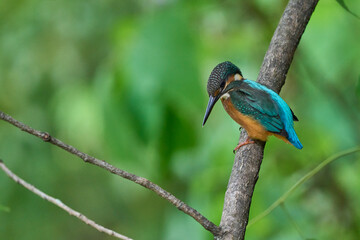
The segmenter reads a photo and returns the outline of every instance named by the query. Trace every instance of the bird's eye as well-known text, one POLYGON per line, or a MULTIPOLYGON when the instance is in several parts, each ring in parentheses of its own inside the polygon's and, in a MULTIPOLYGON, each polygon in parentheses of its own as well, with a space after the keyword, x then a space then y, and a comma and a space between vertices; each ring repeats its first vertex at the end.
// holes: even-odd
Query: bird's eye
POLYGON ((223 81, 220 86, 220 87, 222 90, 225 86, 225 81, 223 81))

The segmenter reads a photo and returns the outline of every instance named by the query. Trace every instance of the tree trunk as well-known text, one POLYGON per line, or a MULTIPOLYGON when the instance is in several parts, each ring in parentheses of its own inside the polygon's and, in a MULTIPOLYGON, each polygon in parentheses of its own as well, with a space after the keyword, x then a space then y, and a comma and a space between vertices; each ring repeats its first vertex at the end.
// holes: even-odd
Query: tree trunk
MULTIPOLYGON (((257 141, 255 144, 244 145, 236 154, 232 171, 225 196, 224 206, 220 225, 222 233, 214 238, 217 240, 244 239, 246 228, 248 221, 251 200, 263 157, 265 143, 257 141)), ((286 75, 301 37, 312 14, 319 0, 290 0, 281 18, 277 28, 274 34, 260 70, 258 81, 259 82, 279 93, 285 82, 286 75)), ((243 129, 239 140, 245 140, 248 136, 243 129)))

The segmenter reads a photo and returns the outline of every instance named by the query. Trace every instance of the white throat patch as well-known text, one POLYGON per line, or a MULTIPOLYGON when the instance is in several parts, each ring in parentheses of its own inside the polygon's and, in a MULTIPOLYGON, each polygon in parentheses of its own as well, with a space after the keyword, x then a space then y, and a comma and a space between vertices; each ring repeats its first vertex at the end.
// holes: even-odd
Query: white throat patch
POLYGON ((225 100, 229 98, 230 97, 229 93, 225 93, 225 94, 221 96, 222 97, 220 98, 225 100))
POLYGON ((236 75, 235 73, 234 79, 237 80, 241 80, 242 78, 240 74, 238 72, 236 75))

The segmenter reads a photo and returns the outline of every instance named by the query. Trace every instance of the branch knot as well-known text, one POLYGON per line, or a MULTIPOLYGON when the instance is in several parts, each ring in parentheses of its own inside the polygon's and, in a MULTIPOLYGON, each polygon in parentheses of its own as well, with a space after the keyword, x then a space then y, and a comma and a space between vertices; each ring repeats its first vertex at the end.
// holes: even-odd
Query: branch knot
POLYGON ((51 135, 50 134, 46 132, 42 132, 41 137, 43 140, 43 141, 48 142, 52 141, 51 140, 51 135))

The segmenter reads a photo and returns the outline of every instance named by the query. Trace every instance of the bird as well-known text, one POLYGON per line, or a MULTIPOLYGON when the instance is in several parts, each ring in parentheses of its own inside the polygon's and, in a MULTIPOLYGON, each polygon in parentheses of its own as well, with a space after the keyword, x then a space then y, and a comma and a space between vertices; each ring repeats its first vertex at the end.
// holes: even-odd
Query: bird
POLYGON ((299 120, 285 101, 275 92, 264 85, 254 81, 250 80, 244 78, 239 68, 228 60, 217 65, 212 71, 207 83, 207 91, 209 99, 202 125, 204 126, 216 102, 220 99, 225 110, 231 118, 247 131, 248 135, 247 139, 243 142, 239 142, 233 151, 234 153, 245 145, 254 143, 254 139, 266 142, 269 136, 273 135, 301 150, 303 147, 294 129, 294 122, 299 120))

